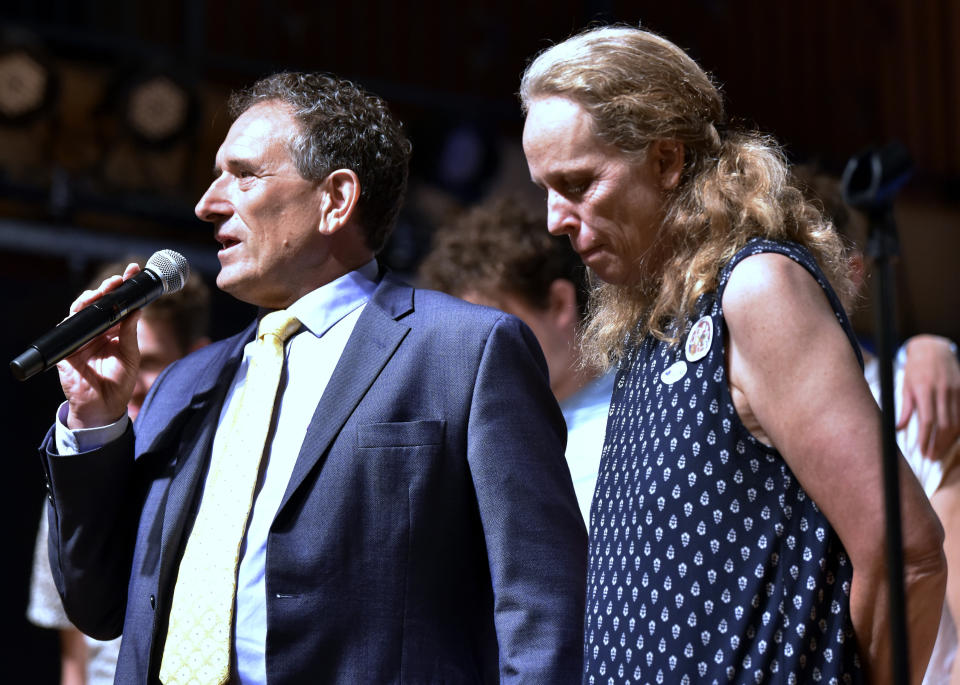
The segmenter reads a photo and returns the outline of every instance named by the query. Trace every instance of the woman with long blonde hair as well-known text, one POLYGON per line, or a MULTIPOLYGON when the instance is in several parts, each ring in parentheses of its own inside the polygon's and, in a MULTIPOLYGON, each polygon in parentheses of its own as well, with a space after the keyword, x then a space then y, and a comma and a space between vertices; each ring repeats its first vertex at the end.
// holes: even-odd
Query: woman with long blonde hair
MULTIPOLYGON (((543 52, 528 66, 520 88, 526 119, 523 142, 532 179, 546 191, 549 232, 568 237, 595 279, 582 340, 585 356, 597 365, 619 367, 591 512, 584 683, 659 682, 888 682, 891 662, 883 531, 879 414, 861 373, 862 359, 842 304, 851 292, 842 244, 827 220, 790 183, 784 156, 771 138, 752 132, 727 130, 722 97, 708 76, 679 47, 656 35, 630 26, 588 30, 543 52)), ((946 575, 941 529, 920 487, 902 464, 901 481, 910 660, 913 681, 919 683, 935 637, 946 575)))

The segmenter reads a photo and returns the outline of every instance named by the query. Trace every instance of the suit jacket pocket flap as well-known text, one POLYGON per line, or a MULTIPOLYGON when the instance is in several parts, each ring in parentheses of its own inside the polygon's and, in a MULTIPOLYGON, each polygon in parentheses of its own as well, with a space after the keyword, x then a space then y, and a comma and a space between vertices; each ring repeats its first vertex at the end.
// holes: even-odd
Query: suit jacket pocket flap
POLYGON ((445 422, 441 420, 424 420, 422 421, 377 423, 359 425, 357 431, 358 447, 363 448, 396 447, 432 445, 442 444, 445 422))

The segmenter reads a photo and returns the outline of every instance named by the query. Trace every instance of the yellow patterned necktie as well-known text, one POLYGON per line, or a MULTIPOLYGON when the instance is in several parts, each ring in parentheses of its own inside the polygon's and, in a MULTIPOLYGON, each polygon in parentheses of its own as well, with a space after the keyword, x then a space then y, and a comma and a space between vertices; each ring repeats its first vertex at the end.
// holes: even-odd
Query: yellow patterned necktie
POLYGON ((219 685, 227 681, 230 672, 231 640, 239 552, 251 509, 261 461, 272 420, 277 391, 283 367, 285 340, 300 327, 300 322, 284 309, 266 315, 260 322, 257 340, 250 351, 247 373, 240 395, 234 399, 218 432, 217 448, 213 453, 197 516, 180 564, 171 607, 167 636, 161 663, 160 678, 164 685, 219 685))

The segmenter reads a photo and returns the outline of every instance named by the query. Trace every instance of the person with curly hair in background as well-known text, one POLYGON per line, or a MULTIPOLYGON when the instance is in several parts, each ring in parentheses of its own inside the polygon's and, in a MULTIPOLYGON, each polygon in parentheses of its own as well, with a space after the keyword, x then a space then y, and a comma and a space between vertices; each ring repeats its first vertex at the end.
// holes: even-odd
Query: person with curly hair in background
POLYGON ((586 307, 585 268, 567 240, 551 236, 543 230, 544 218, 523 206, 516 196, 496 197, 469 210, 435 232, 431 249, 420 265, 418 275, 423 286, 446 292, 471 302, 494 307, 519 317, 535 334, 547 361, 551 388, 563 412, 568 434, 565 454, 582 514, 588 525, 613 382, 613 372, 599 372, 581 363, 577 335, 586 307))

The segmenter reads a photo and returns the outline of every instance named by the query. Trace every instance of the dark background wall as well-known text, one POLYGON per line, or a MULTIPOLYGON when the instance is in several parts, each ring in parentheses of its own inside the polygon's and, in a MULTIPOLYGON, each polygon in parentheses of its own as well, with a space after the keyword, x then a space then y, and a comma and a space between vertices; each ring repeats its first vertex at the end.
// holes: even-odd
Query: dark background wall
MULTIPOLYGON (((916 172, 897 200, 897 218, 902 241, 899 314, 901 332, 933 331, 960 338, 960 277, 957 273, 960 166, 960 4, 949 0, 809 0, 799 4, 765 0, 489 1, 398 3, 388 0, 333 4, 303 0, 187 0, 165 3, 119 0, 7 0, 0 8, 0 275, 7 326, 1 341, 6 361, 59 319, 99 261, 171 246, 184 252, 200 276, 212 282, 216 267, 211 230, 193 217, 192 206, 209 181, 213 155, 228 127, 223 104, 228 90, 280 69, 329 70, 356 80, 387 98, 408 128, 416 149, 409 201, 385 257, 399 271, 412 271, 433 227, 472 202, 506 189, 530 192, 519 144, 522 121, 515 96, 521 71, 531 55, 593 21, 625 21, 661 32, 688 50, 722 84, 734 119, 777 135, 795 162, 815 161, 838 175, 849 157, 869 145, 900 139, 916 161, 916 172), (155 95, 159 77, 183 92, 184 131, 163 141, 148 132, 165 121, 148 118, 145 131, 130 124, 132 111, 171 115, 169 98, 155 95), (38 88, 48 96, 38 112, 23 114, 16 104, 38 88), (22 72, 24 54, 49 76, 38 87, 35 67, 22 72)), ((40 471, 34 451, 61 396, 52 372, 20 385, 0 372, 0 394, 12 468, 3 482, 2 513, 11 533, 3 578, 10 592, 1 615, 9 682, 54 682, 57 664, 54 638, 23 620, 32 542, 41 501, 40 471)), ((214 336, 228 335, 245 324, 250 310, 223 297, 215 299, 214 336)), ((870 319, 862 312, 855 321, 869 335, 870 319)))

